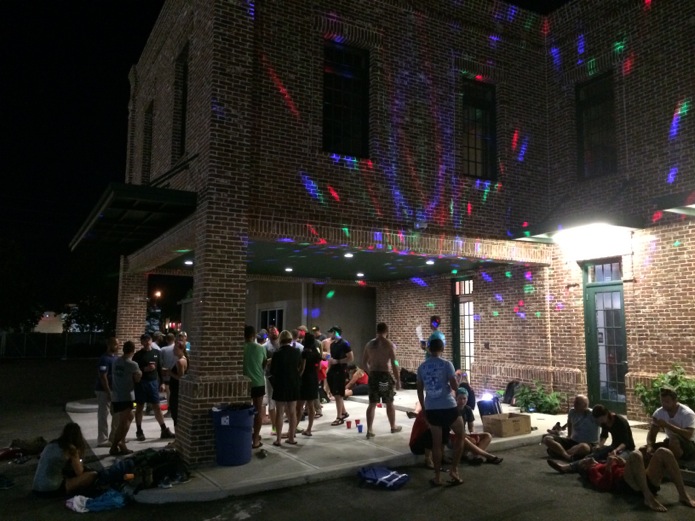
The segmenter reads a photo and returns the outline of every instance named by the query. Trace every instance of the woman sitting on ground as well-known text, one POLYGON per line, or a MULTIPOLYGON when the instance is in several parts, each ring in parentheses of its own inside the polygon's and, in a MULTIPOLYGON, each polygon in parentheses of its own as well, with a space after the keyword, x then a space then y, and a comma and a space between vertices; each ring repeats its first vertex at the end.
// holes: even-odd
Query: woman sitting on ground
POLYGON ((71 422, 64 427, 60 437, 48 443, 41 454, 33 482, 33 493, 40 497, 70 497, 90 489, 96 480, 97 475, 95 471, 87 470, 83 467, 82 460, 87 449, 87 445, 79 425, 71 422))
POLYGON ((354 364, 348 365, 348 370, 350 375, 350 379, 345 387, 345 395, 346 397, 354 395, 368 395, 369 391, 368 378, 368 374, 363 370, 354 364))

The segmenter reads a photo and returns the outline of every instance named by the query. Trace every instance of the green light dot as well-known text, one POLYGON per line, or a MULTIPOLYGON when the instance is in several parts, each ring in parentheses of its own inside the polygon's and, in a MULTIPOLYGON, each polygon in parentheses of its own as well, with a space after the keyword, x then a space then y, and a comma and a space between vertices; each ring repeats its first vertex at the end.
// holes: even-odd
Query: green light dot
POLYGON ((510 271, 506 271, 508 272, 505 272, 505 276, 508 278, 511 278, 512 277, 512 273, 510 271))
POLYGON ((499 312, 498 311, 494 311, 493 310, 492 315, 495 317, 499 316, 499 312))
POLYGON ((453 274, 457 274, 458 272, 458 270, 456 269, 454 269, 450 272, 453 274))
POLYGON ((426 307, 430 308, 434 308, 435 306, 435 304, 431 302, 430 302, 426 304, 426 307))
POLYGON ((331 299, 334 296, 335 292, 336 291, 332 290, 328 292, 326 296, 327 299, 331 299))
POLYGON ((536 313, 535 311, 535 316, 539 318, 541 317, 541 312, 537 311, 536 313))
POLYGON ((673 245, 674 247, 678 247, 682 245, 682 244, 679 240, 675 241, 673 245))

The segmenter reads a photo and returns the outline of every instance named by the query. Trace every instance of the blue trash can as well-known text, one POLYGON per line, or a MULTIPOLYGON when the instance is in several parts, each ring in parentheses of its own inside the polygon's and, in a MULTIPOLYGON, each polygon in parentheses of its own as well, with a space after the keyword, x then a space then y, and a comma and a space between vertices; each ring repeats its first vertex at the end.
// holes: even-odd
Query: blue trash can
POLYGON ((223 466, 235 466, 247 464, 252 459, 252 438, 255 409, 251 404, 245 404, 219 408, 214 407, 211 411, 215 430, 216 454, 217 464, 223 466))

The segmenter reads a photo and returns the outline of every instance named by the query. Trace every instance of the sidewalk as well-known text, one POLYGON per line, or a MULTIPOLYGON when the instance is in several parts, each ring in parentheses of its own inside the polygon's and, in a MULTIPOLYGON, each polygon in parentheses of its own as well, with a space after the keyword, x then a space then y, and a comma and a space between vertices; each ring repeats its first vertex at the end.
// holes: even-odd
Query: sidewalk
MULTIPOLYGON (((352 397, 346 401, 346 408, 353 423, 351 428, 329 425, 335 417, 335 403, 324 404, 324 416, 315 422, 312 437, 297 436, 298 445, 273 446, 269 426, 263 426, 262 433, 266 458, 260 458, 256 449, 249 464, 229 467, 215 466, 194 469, 192 481, 167 489, 146 489, 134 496, 138 502, 157 504, 164 503, 209 501, 232 496, 239 496, 353 475, 361 467, 371 465, 398 467, 422 463, 422 457, 411 455, 408 444, 413 421, 407 418, 405 412, 413 409, 417 398, 415 390, 400 390, 396 397, 397 423, 403 427, 402 433, 391 434, 385 408, 377 408, 374 423, 375 438, 367 440, 365 434, 359 434, 353 422, 356 418, 366 425, 367 396, 352 397)), ((494 453, 526 445, 539 444, 542 435, 557 422, 565 422, 567 414, 555 415, 530 414, 533 431, 526 435, 493 439, 489 451, 494 453)), ((106 467, 116 459, 108 455, 108 448, 96 448, 96 404, 90 401, 69 403, 66 408, 73 421, 79 423, 94 453, 106 467)), ((143 427, 147 440, 141 443, 134 439, 134 426, 130 430, 128 445, 132 450, 165 447, 169 441, 159 439, 160 430, 153 416, 144 416, 143 427)), ((637 447, 646 443, 647 429, 632 429, 637 447)), ((482 431, 482 423, 476 410, 476 431, 482 431)), ((503 412, 518 412, 518 409, 503 405, 503 412)), ((165 415, 165 422, 171 427, 171 419, 165 415)), ((539 455, 545 452, 539 445, 539 455)))

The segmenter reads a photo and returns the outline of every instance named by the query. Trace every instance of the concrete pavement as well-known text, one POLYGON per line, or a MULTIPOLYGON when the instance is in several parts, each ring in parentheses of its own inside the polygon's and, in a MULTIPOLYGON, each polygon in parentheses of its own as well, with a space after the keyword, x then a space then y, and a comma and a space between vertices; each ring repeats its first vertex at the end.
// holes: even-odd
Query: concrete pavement
MULTIPOLYGON (((385 408, 377 408, 374 425, 376 437, 368 439, 355 428, 354 420, 358 419, 366 425, 367 396, 352 397, 346 401, 346 408, 353 422, 351 427, 329 425, 336 415, 334 403, 324 405, 323 417, 316 420, 311 437, 297 435, 298 445, 273 446, 270 425, 262 428, 263 442, 267 457, 261 458, 257 449, 248 464, 237 466, 213 466, 194 469, 191 481, 166 489, 153 488, 140 491, 134 498, 140 503, 156 503, 209 501, 232 496, 239 496, 353 475, 361 467, 371 465, 399 467, 422 463, 422 457, 411 455, 408 444, 413 421, 404 412, 412 410, 417 399, 415 390, 400 390, 396 396, 397 422, 404 429, 399 433, 391 434, 385 408)), ((91 400, 68 403, 66 409, 73 421, 79 423, 94 453, 105 467, 112 464, 115 458, 108 455, 108 448, 96 447, 96 403, 91 400)), ((531 424, 534 429, 530 434, 503 438, 494 438, 489 451, 493 453, 527 445, 539 444, 542 435, 558 421, 564 423, 566 415, 531 414, 531 424)), ((145 416, 143 426, 147 441, 139 442, 134 439, 134 426, 130 430, 128 445, 133 451, 147 448, 163 448, 169 441, 159 439, 160 429, 153 416, 145 416)), ((633 433, 637 445, 645 444, 647 430, 636 428, 633 433)), ((476 431, 482 431, 482 423, 476 411, 476 431)), ((503 412, 518 412, 518 409, 503 405, 503 412)), ((166 424, 171 426, 171 419, 166 415, 166 424)), ((539 446, 539 454, 545 450, 539 446)))

